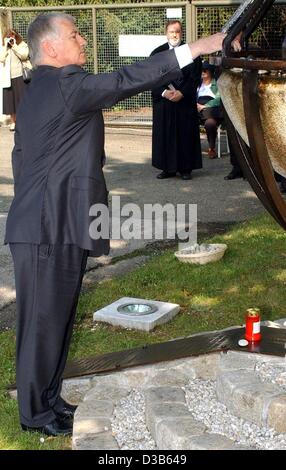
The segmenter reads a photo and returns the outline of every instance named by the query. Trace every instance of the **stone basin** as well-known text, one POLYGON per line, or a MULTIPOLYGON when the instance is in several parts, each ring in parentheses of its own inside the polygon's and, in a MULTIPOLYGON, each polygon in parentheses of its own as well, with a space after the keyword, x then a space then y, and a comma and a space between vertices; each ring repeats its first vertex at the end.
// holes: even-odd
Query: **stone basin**
MULTIPOLYGON (((261 120, 263 128, 265 141, 273 169, 286 178, 286 155, 285 157, 286 144, 286 76, 276 73, 267 74, 265 73, 260 73, 258 88, 259 103, 261 120)), ((242 73, 241 69, 224 70, 217 81, 223 104, 236 130, 248 146, 249 144, 245 121, 244 112, 242 88, 242 73)), ((245 110, 246 114, 249 111, 245 110)))

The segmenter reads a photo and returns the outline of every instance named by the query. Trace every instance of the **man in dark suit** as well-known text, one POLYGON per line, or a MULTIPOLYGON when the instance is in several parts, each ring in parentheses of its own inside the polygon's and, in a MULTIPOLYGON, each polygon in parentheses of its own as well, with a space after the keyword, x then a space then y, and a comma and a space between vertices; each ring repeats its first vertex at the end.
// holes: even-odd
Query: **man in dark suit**
MULTIPOLYGON (((191 174, 192 170, 202 168, 202 158, 200 141, 199 122, 196 103, 197 99, 197 89, 201 80, 201 60, 199 56, 192 63, 185 66, 182 70, 182 76, 177 79, 167 82, 152 90, 153 106, 152 152, 152 165, 162 171, 157 175, 157 179, 163 179, 175 176, 178 171, 184 181, 191 179, 191 174)), ((153 51, 151 56, 173 48, 177 48, 183 44, 182 37, 183 32, 181 22, 177 20, 170 20, 165 27, 167 42, 153 51)))
POLYGON ((10 246, 14 262, 17 304, 17 318, 16 363, 18 401, 22 430, 39 431, 49 435, 63 435, 72 433, 72 420, 75 409, 60 397, 63 370, 65 366, 81 284, 88 255, 97 256, 108 253, 109 240, 91 236, 89 229, 91 223, 90 208, 96 203, 107 205, 107 194, 102 168, 104 152, 104 125, 101 109, 109 107, 125 98, 179 78, 183 67, 201 54, 220 50, 225 35, 220 33, 182 47, 180 52, 169 51, 109 74, 92 75, 81 68, 86 62, 85 48, 86 42, 77 29, 71 16, 56 13, 37 17, 29 27, 28 36, 29 51, 35 69, 31 82, 18 109, 14 148, 12 156, 15 185, 15 196, 8 215, 6 231, 6 241, 10 246))

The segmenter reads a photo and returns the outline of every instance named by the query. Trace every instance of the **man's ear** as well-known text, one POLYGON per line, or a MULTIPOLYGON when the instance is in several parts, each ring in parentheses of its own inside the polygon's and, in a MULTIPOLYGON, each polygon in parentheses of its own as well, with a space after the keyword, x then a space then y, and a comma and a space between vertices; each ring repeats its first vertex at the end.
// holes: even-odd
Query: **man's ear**
POLYGON ((56 50, 53 44, 50 40, 47 39, 42 42, 42 48, 46 56, 53 58, 56 58, 57 54, 56 50))

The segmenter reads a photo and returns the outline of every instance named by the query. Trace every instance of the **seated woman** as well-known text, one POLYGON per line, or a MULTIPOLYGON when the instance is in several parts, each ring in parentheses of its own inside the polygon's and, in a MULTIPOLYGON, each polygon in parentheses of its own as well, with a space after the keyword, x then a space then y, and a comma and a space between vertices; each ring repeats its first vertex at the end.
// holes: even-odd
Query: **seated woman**
POLYGON ((197 101, 197 107, 199 114, 200 122, 205 128, 209 145, 208 156, 212 159, 217 157, 215 146, 217 135, 217 129, 223 120, 223 115, 221 107, 221 102, 220 95, 214 75, 215 67, 206 61, 202 65, 202 81, 200 87, 198 88, 197 101))

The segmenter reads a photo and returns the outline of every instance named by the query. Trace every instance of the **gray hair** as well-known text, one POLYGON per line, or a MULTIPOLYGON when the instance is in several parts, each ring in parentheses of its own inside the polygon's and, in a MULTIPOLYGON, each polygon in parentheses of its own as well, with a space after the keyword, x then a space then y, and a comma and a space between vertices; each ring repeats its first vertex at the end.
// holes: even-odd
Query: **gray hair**
POLYGON ((34 21, 30 25, 28 29, 27 40, 28 38, 29 56, 31 61, 34 66, 38 65, 40 63, 41 55, 41 45, 42 41, 48 38, 59 38, 60 32, 58 25, 58 21, 68 21, 74 24, 75 20, 73 16, 63 13, 50 13, 48 14, 42 14, 36 17, 34 21))

